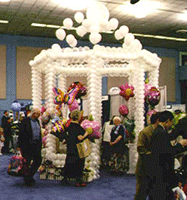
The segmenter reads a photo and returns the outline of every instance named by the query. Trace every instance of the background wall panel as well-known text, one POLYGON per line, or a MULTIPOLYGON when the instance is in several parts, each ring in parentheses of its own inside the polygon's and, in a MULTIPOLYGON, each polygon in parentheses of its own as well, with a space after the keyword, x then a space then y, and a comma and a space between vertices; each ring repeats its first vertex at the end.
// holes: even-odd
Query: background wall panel
POLYGON ((6 45, 0 45, 0 59, 1 63, 0 68, 0 99, 6 99, 6 45))
POLYGON ((175 58, 165 57, 161 57, 162 60, 159 71, 159 86, 163 86, 166 85, 167 89, 167 101, 174 102, 176 101, 176 60, 175 58))
POLYGON ((23 47, 17 46, 16 65, 16 72, 17 76, 16 77, 16 98, 19 99, 32 99, 31 76, 31 66, 29 65, 29 61, 34 59, 34 57, 40 53, 44 48, 30 47, 23 47))
POLYGON ((108 93, 109 91, 112 87, 119 87, 121 85, 125 85, 123 84, 128 83, 128 77, 108 77, 108 93))

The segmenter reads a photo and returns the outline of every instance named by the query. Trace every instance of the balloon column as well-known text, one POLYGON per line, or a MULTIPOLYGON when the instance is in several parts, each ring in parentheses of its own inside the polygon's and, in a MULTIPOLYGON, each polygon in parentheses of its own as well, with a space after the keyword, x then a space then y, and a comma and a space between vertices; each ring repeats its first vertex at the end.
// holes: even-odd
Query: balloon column
POLYGON ((14 100, 11 106, 12 112, 13 110, 13 117, 15 122, 16 118, 16 112, 18 112, 18 120, 19 118, 19 113, 21 110, 21 104, 16 100, 14 100))

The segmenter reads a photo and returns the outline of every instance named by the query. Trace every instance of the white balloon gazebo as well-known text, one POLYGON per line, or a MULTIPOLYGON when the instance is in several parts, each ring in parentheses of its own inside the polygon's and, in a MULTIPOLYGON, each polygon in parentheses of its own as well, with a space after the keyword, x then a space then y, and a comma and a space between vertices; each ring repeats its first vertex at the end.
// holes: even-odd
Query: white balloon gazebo
MULTIPOLYGON (((72 76, 87 77, 87 94, 89 101, 89 113, 92 114, 93 118, 101 123, 102 109, 102 77, 128 77, 128 83, 134 87, 134 91, 135 97, 128 100, 129 116, 134 118, 135 122, 135 128, 136 140, 139 132, 144 128, 144 92, 145 72, 147 72, 149 83, 153 86, 158 87, 159 67, 161 60, 156 54, 143 49, 140 42, 134 38, 133 34, 125 32, 123 47, 117 47, 101 46, 97 44, 92 49, 86 46, 84 47, 73 47, 78 42, 72 41, 72 47, 61 48, 58 44, 54 44, 49 50, 43 50, 29 63, 32 68, 32 95, 33 107, 37 107, 41 108, 42 104, 42 74, 45 74, 45 97, 46 105, 48 110, 55 110, 53 89, 56 85, 56 79, 58 76, 58 82, 59 88, 63 91, 67 91, 67 85, 66 78, 72 76)), ((85 164, 92 172, 89 178, 89 182, 99 177, 100 151, 100 140, 96 140, 96 143, 92 143, 92 151, 85 164)), ((63 167, 65 159, 65 156, 57 155, 54 148, 50 148, 51 141, 46 149, 45 155, 48 159, 52 160, 54 165, 58 167, 63 167)), ((137 158, 136 145, 132 145, 130 148, 130 173, 134 173, 135 166, 137 158)), ((115 34, 116 39, 122 36, 120 33, 126 30, 126 26, 122 26, 118 33, 115 34)), ((63 108, 63 115, 67 116, 67 110, 63 108)), ((92 43, 97 43, 97 41, 94 42, 90 37, 92 43)))

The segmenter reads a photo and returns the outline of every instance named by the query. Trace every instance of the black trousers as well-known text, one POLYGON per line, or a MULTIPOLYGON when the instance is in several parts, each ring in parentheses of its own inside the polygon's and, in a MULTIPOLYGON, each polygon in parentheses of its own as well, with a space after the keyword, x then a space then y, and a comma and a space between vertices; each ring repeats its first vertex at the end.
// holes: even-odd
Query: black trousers
POLYGON ((9 146, 11 142, 12 149, 13 147, 14 149, 13 138, 11 135, 4 135, 5 139, 4 144, 5 153, 8 153, 10 149, 9 146))
POLYGON ((27 163, 28 168, 29 166, 29 171, 28 175, 25 176, 28 176, 32 178, 34 176, 38 169, 41 164, 42 160, 41 153, 41 143, 40 141, 36 141, 31 144, 31 148, 30 148, 26 151, 22 151, 22 156, 26 159, 27 163))
POLYGON ((81 159, 77 156, 71 155, 67 155, 66 160, 66 162, 64 168, 64 176, 65 180, 67 178, 76 178, 77 182, 82 181, 83 172, 85 160, 84 158, 82 159, 81 159))

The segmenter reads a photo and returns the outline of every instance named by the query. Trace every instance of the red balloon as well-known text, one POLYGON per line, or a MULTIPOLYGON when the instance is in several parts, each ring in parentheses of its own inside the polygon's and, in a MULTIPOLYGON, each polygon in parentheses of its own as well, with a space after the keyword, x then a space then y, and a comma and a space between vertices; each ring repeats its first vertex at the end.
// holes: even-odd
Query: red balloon
POLYGON ((154 107, 155 106, 159 103, 161 95, 160 96, 160 91, 155 87, 151 87, 150 91, 148 93, 146 99, 147 97, 147 101, 150 105, 154 107))
POLYGON ((123 116, 125 116, 123 117, 127 116, 129 112, 128 108, 125 104, 121 104, 123 105, 120 105, 119 109, 119 113, 123 116))

